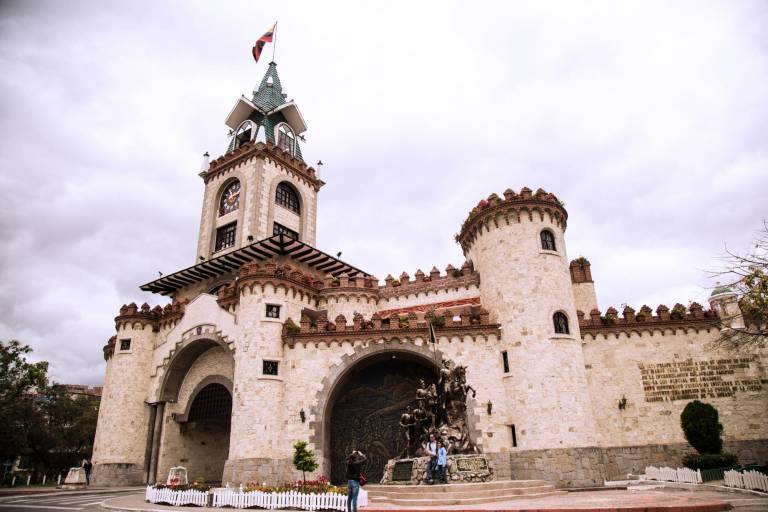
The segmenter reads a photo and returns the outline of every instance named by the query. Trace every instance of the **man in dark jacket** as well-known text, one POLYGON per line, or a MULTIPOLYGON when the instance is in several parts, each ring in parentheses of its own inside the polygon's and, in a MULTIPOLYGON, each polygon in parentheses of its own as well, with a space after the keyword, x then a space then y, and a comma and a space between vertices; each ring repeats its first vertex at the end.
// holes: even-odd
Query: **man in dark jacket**
POLYGON ((348 481, 348 491, 347 512, 357 512, 357 502, 360 486, 360 481, 362 466, 367 459, 365 455, 359 451, 355 450, 346 459, 347 466, 346 473, 346 478, 348 481))

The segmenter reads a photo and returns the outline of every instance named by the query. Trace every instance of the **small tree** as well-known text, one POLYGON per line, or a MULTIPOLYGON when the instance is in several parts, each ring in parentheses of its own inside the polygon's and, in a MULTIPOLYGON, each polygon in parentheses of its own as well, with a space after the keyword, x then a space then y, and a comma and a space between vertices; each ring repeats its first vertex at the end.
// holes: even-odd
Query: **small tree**
POLYGON ((297 470, 303 471, 303 483, 306 485, 306 472, 311 472, 317 469, 318 465, 313 452, 307 449, 308 442, 303 441, 297 441, 294 445, 293 463, 297 470))
POLYGON ((706 454, 719 454, 722 450, 722 442, 721 435, 723 430, 723 426, 719 421, 719 414, 714 406, 695 400, 686 405, 681 415, 681 426, 686 439, 699 453, 706 454))

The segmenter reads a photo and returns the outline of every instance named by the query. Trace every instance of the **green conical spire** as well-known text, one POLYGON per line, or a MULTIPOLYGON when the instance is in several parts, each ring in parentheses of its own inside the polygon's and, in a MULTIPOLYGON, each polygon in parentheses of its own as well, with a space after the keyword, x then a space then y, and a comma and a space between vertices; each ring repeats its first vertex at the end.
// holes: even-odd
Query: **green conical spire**
POLYGON ((278 75, 275 62, 270 62, 267 70, 257 90, 254 91, 252 102, 264 112, 268 112, 286 102, 286 95, 283 94, 280 79, 278 75))

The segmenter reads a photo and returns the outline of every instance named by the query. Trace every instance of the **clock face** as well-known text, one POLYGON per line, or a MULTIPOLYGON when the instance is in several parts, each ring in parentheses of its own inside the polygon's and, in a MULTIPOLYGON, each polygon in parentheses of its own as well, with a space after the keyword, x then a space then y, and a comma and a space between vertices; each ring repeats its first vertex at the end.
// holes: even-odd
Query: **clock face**
POLYGON ((238 209, 239 207, 239 201, 240 183, 236 180, 227 186, 221 197, 219 211, 219 216, 227 214, 238 209))

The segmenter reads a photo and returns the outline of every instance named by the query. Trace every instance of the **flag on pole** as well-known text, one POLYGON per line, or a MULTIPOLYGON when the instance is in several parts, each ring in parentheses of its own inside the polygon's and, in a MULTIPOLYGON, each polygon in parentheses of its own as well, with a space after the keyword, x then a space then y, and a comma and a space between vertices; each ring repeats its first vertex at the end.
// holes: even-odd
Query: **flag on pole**
POLYGON ((254 58, 257 63, 263 50, 266 43, 273 41, 273 37, 275 32, 277 22, 275 22, 271 28, 263 35, 258 39, 252 49, 252 53, 254 58))
POLYGON ((429 320, 429 342, 437 344, 437 340, 436 335, 432 321, 432 317, 429 320))

